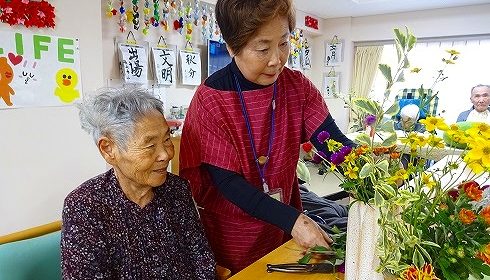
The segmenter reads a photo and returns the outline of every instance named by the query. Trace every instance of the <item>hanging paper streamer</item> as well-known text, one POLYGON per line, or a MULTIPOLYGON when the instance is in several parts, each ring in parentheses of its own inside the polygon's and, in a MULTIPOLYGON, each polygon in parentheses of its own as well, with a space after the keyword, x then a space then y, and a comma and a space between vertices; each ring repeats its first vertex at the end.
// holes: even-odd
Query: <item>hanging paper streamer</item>
POLYGON ((154 27, 158 27, 159 25, 160 20, 159 9, 159 0, 153 0, 153 17, 150 19, 151 23, 154 27))
POLYGON ((208 33, 208 26, 209 28, 208 19, 208 7, 204 5, 203 5, 202 9, 201 24, 201 30, 203 43, 205 43, 207 38, 208 38, 206 34, 208 33))
POLYGON ((124 82, 129 83, 133 83, 146 84, 148 79, 147 77, 148 65, 146 49, 143 46, 130 44, 126 44, 118 43, 119 52, 119 56, 121 72, 122 77, 124 82))
POLYGON ((142 31, 142 32, 144 35, 148 35, 149 31, 150 21, 150 4, 149 0, 145 0, 144 5, 143 13, 144 15, 144 27, 142 31))
POLYGON ((311 50, 309 46, 308 41, 305 37, 304 39, 302 33, 302 31, 300 31, 300 37, 303 38, 302 45, 301 51, 301 55, 302 69, 307 70, 311 69, 312 65, 311 64, 311 56, 312 58, 311 50))
POLYGON ((124 1, 122 0, 120 2, 120 6, 119 10, 120 14, 119 22, 118 23, 120 32, 122 32, 122 33, 126 31, 126 25, 127 19, 126 10, 124 6, 124 1))
POLYGON ((175 84, 176 70, 176 53, 175 49, 156 47, 152 47, 152 56, 154 65, 155 73, 155 80, 157 84, 162 85, 170 85, 175 84))
POLYGON ((106 10, 106 15, 108 18, 112 18, 111 17, 116 15, 117 14, 117 10, 115 9, 113 5, 113 1, 112 0, 108 0, 110 1, 107 1, 106 10))
POLYGON ((293 69, 301 70, 301 63, 300 59, 301 47, 300 32, 296 29, 291 32, 289 40, 290 42, 290 50, 289 63, 289 67, 293 69))
POLYGON ((199 85, 201 82, 201 61, 200 54, 196 52, 193 52, 182 50, 180 52, 180 60, 181 70, 182 84, 187 85, 199 85))
POLYGON ((135 30, 139 30, 140 25, 139 20, 138 4, 138 0, 132 0, 132 11, 133 9, 132 18, 133 27, 135 30))
POLYGON ((199 24, 199 17, 200 19, 199 11, 200 13, 199 4, 199 0, 195 0, 194 4, 193 17, 194 20, 193 23, 196 26, 200 25, 199 24))
POLYGON ((168 31, 169 29, 170 8, 170 4, 169 0, 163 0, 162 11, 162 20, 160 23, 164 31, 168 31))
POLYGON ((193 24, 192 23, 192 7, 190 3, 189 3, 185 6, 184 10, 185 22, 184 20, 185 31, 184 35, 187 43, 190 43, 192 39, 193 24))

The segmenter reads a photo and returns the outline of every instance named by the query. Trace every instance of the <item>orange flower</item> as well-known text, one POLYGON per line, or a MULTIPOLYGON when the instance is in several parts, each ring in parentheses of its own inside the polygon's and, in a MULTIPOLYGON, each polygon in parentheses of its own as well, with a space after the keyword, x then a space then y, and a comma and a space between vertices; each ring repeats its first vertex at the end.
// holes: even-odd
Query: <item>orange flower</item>
POLYGON ((486 245, 481 251, 476 254, 476 257, 479 258, 487 264, 490 265, 490 243, 486 245))
POLYGON ((476 219, 476 215, 473 211, 466 209, 463 208, 459 213, 459 218, 463 224, 470 224, 476 219))
POLYGON ((398 152, 394 152, 390 153, 390 158, 393 159, 398 159, 400 157, 400 153, 398 152))
POLYGON ((490 205, 489 205, 480 212, 481 216, 482 216, 486 223, 490 225, 490 205))
POLYGON ((406 280, 439 280, 439 279, 435 274, 433 268, 431 264, 424 264, 424 266, 420 269, 413 265, 408 268, 404 271, 399 279, 406 280))
POLYGON ((380 155, 388 152, 388 147, 382 146, 377 147, 373 148, 373 151, 375 155, 380 155))
POLYGON ((469 181, 471 182, 464 183, 463 186, 465 192, 468 197, 473 200, 477 201, 481 200, 483 191, 479 188, 479 184, 473 181, 469 181))
POLYGON ((359 146, 359 147, 355 149, 355 152, 357 156, 364 154, 368 151, 368 146, 359 146))
POLYGON ((469 185, 468 187, 465 186, 464 190, 467 196, 473 200, 479 201, 481 199, 483 192, 478 186, 473 185, 469 185))

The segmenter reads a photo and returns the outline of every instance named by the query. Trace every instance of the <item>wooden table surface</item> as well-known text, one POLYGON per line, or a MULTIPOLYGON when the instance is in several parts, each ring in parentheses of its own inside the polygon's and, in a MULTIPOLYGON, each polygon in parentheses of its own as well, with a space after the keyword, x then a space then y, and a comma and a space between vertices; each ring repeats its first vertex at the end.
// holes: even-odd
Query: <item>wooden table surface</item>
POLYGON ((298 279, 311 280, 339 280, 344 279, 343 273, 334 273, 330 274, 320 273, 292 273, 276 272, 268 273, 266 270, 266 264, 296 263, 302 256, 302 249, 294 241, 290 240, 270 253, 231 277, 230 280, 249 280, 270 279, 293 280, 298 279))

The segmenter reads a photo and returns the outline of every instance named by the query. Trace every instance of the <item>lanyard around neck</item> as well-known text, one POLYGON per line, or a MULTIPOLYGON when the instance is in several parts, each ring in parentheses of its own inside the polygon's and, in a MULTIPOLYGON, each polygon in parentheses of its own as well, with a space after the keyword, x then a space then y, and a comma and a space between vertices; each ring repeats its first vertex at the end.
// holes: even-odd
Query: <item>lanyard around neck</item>
POLYGON ((272 144, 274 136, 275 112, 275 102, 277 91, 276 86, 276 82, 274 82, 273 87, 273 95, 271 103, 272 107, 271 114, 271 124, 268 145, 268 149, 265 163, 261 166, 258 159, 257 154, 253 137, 250 120, 248 115, 244 98, 238 79, 236 75, 234 75, 235 82, 240 101, 242 112, 247 128, 247 130, 254 158, 260 177, 262 181, 264 192, 269 193, 269 188, 265 179, 265 169, 269 160, 271 151, 272 144))

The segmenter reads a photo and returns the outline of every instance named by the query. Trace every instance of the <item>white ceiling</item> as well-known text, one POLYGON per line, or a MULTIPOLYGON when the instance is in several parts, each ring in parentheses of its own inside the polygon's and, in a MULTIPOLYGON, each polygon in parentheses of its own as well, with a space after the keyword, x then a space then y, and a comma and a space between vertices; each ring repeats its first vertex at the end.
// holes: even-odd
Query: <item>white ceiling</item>
POLYGON ((482 4, 490 3, 490 0, 294 0, 296 9, 300 10, 309 14, 317 16, 321 18, 355 17, 390 13, 394 13, 433 9, 453 7, 482 4))

